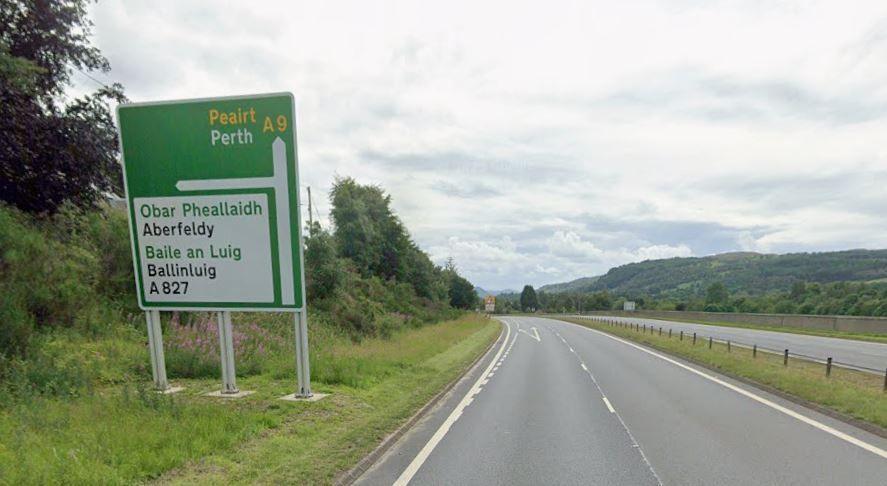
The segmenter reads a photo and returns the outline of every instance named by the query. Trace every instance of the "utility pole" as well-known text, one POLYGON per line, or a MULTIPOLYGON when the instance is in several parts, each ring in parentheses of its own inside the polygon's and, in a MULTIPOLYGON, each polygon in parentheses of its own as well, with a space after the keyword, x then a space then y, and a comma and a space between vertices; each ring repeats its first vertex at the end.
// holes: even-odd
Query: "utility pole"
POLYGON ((307 186, 308 202, 308 207, 309 227, 309 231, 310 233, 310 228, 313 228, 313 217, 312 206, 311 191, 310 186, 307 186))

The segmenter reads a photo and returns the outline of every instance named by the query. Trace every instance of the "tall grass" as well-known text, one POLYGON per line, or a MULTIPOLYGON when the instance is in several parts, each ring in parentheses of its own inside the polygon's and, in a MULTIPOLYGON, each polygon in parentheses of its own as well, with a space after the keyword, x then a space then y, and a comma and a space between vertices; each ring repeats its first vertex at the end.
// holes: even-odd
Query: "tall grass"
MULTIPOLYGON (((218 325, 214 313, 201 313, 192 315, 190 319, 183 320, 181 314, 175 313, 166 326, 164 344, 167 351, 167 363, 169 375, 174 378, 220 377, 220 345, 218 325)), ((269 358, 273 355, 291 352, 291 346, 279 326, 270 326, 266 323, 260 324, 260 315, 238 315, 237 325, 233 327, 232 339, 237 370, 240 375, 251 375, 260 373, 269 368, 269 358)))
POLYGON ((197 457, 227 448, 260 430, 275 426, 281 418, 259 411, 246 413, 221 403, 210 402, 198 403, 179 397, 156 394, 142 386, 126 385, 118 389, 74 400, 36 398, 20 402, 0 415, 0 482, 7 484, 53 484, 61 482, 76 484, 127 484, 135 478, 149 478, 180 464, 184 458, 197 457))

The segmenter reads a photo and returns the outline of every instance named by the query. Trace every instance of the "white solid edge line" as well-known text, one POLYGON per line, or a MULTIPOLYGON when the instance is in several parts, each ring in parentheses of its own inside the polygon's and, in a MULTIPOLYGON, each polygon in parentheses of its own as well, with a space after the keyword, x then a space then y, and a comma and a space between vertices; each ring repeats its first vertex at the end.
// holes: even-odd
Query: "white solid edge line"
POLYGON ((615 413, 615 410, 607 398, 607 397, 602 395, 602 399, 605 404, 607 407, 610 413, 615 413))
POLYGON ((876 446, 863 441, 852 436, 765 398, 706 373, 633 343, 598 330, 574 324, 585 329, 630 346, 682 368, 729 389, 814 427, 835 437, 864 449, 883 458, 887 459, 887 451, 876 446))
POLYGON ((481 383, 490 373, 492 367, 498 360, 508 342, 511 331, 508 321, 502 321, 506 326, 506 335, 496 355, 485 370, 452 412, 393 484, 395 486, 403 486, 407 485, 427 459, 436 446, 444 437, 466 407, 470 404, 473 399, 472 397, 480 391, 481 383))

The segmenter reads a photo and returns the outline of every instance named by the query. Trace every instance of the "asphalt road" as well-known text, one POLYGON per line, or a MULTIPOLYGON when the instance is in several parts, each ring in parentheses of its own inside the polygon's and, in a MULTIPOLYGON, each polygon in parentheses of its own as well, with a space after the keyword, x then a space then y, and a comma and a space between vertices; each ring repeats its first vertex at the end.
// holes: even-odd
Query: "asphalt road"
POLYGON ((618 485, 670 484, 807 484, 883 485, 887 476, 887 440, 735 381, 597 331, 556 320, 526 317, 505 317, 503 334, 488 354, 437 405, 358 480, 358 484, 510 484, 595 484, 618 485))
POLYGON ((809 356, 823 362, 830 356, 837 362, 865 368, 873 373, 884 374, 887 369, 887 344, 845 339, 768 331, 701 324, 685 323, 655 319, 602 316, 580 316, 584 318, 601 318, 649 326, 662 327, 665 333, 671 328, 674 334, 683 330, 686 336, 696 332, 700 336, 746 344, 750 346, 754 344, 779 351, 787 349, 792 353, 809 356))

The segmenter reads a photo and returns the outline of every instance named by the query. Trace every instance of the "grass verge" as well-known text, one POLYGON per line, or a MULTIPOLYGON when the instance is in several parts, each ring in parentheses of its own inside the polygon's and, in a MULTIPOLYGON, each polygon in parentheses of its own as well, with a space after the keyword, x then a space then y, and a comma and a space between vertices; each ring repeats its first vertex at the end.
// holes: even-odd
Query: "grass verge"
POLYGON ((653 319, 659 320, 726 327, 742 328, 787 333, 809 335, 881 343, 887 343, 887 335, 864 333, 857 333, 841 331, 809 329, 805 328, 797 328, 785 326, 770 326, 754 324, 716 321, 703 321, 671 318, 660 318, 658 317, 653 319))
POLYGON ((691 335, 685 335, 682 341, 677 334, 669 338, 666 332, 661 337, 657 331, 644 333, 626 327, 612 326, 601 322, 583 319, 559 318, 564 320, 602 331, 653 347, 669 353, 753 382, 761 384, 852 418, 875 425, 883 430, 887 428, 887 394, 883 390, 884 377, 833 366, 830 378, 825 376, 825 365, 793 358, 789 359, 788 366, 783 366, 783 356, 759 351, 754 358, 750 349, 733 346, 729 352, 726 344, 714 342, 710 349, 708 341, 699 339, 694 346, 691 335))
MULTIPOLYGON (((705 321, 667 317, 649 317, 641 314, 635 316, 614 313, 609 316, 616 317, 633 318, 695 324, 750 329, 786 333, 838 338, 879 343, 887 343, 887 334, 863 333, 858 333, 842 331, 800 328, 785 326, 771 326, 748 323, 744 323, 717 321, 705 321)), ((562 314, 536 314, 514 313, 510 315, 519 315, 551 317, 560 319, 562 314)), ((606 317, 606 314, 588 314, 588 316, 606 317)))
POLYGON ((315 382, 314 391, 332 395, 316 403, 293 403, 276 400, 294 388, 294 370, 275 369, 238 380, 239 388, 258 391, 254 396, 230 401, 201 396, 219 387, 217 379, 175 380, 175 384, 187 386, 184 392, 166 397, 149 391, 144 382, 107 385, 85 394, 60 397, 35 396, 5 405, 0 413, 0 484, 92 483, 125 484, 155 479, 163 483, 328 483, 358 460, 459 373, 499 334, 497 322, 473 315, 451 321, 402 331, 389 339, 366 339, 360 343, 329 337, 312 342, 317 376, 330 378, 315 382), (342 376, 360 376, 360 380, 342 380, 342 376))

